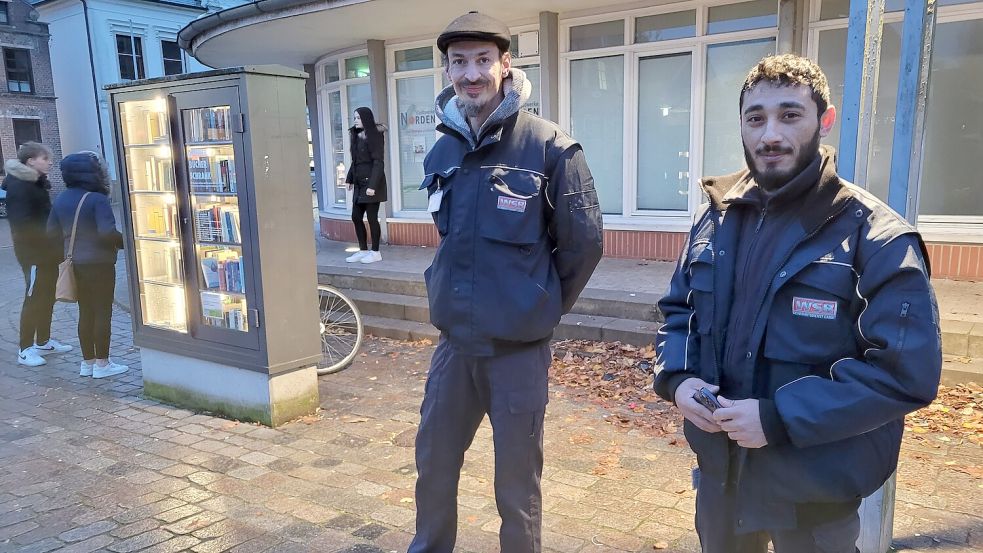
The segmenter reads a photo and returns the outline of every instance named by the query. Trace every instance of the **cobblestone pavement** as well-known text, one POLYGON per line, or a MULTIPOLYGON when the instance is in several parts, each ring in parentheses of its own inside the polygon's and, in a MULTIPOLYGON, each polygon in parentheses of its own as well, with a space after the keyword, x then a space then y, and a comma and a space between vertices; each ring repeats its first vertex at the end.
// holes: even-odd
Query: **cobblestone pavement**
MULTIPOLYGON (((97 551, 293 552, 300 551, 368 553, 405 550, 413 532, 415 475, 412 447, 425 374, 432 348, 381 340, 368 340, 363 354, 349 370, 320 379, 323 412, 274 430, 174 408, 142 398, 138 353, 132 348, 129 316, 115 312, 113 356, 133 367, 129 374, 100 381, 77 376, 78 358, 70 353, 33 370, 15 365, 14 356, 22 282, 10 248, 0 248, 0 421, 0 552, 97 551)), ((547 414, 544 484, 544 548, 549 552, 655 551, 695 552, 700 550, 693 529, 694 495, 688 486, 693 457, 686 448, 634 431, 622 431, 603 421, 606 412, 555 387, 547 414)), ((979 480, 949 468, 944 462, 980 463, 979 447, 940 441, 938 447, 906 443, 900 474, 895 530, 897 546, 916 550, 981 551, 983 543, 983 488, 979 480)), ((461 482, 459 551, 479 553, 498 551, 490 428, 484 424, 468 454, 461 482)), ((74 344, 75 306, 57 305, 54 336, 74 344)))

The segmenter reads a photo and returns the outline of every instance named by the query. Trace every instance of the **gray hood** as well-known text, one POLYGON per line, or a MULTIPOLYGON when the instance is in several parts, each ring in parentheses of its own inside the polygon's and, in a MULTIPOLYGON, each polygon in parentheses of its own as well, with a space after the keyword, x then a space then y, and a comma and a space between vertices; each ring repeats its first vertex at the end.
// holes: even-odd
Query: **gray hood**
POLYGON ((6 173, 14 177, 27 182, 36 182, 41 176, 39 172, 16 159, 10 159, 4 165, 4 169, 6 173))
POLYGON ((435 113, 442 123, 467 138, 473 149, 477 146, 477 137, 481 137, 486 130, 493 127, 517 113, 530 97, 532 92, 532 87, 525 74, 522 70, 515 68, 510 68, 510 77, 503 80, 502 86, 505 92, 505 97, 501 103, 484 123, 477 133, 472 133, 466 117, 461 112, 456 101, 456 94, 452 85, 448 86, 438 94, 435 104, 435 113))

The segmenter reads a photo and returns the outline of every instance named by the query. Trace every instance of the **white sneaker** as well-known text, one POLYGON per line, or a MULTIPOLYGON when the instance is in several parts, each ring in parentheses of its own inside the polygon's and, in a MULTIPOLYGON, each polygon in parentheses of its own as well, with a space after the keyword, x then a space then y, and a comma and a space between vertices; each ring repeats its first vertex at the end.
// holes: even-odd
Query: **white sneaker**
POLYGON ((357 262, 364 258, 370 252, 366 250, 361 250, 344 259, 349 263, 357 262))
POLYGON ((31 367, 41 366, 46 364, 46 360, 38 354, 33 346, 21 350, 18 355, 18 364, 31 367))
POLYGON ((367 263, 365 264, 381 261, 382 259, 381 253, 377 251, 370 251, 362 258, 360 260, 361 263, 367 263))
POLYGON ((80 365, 80 369, 79 376, 93 376, 93 371, 94 363, 87 363, 83 360, 80 365))
POLYGON ((34 344, 34 349, 38 355, 44 356, 55 353, 64 353, 69 352, 74 348, 70 345, 61 343, 54 339, 50 339, 43 345, 34 344))
POLYGON ((120 374, 128 371, 128 366, 115 363, 111 361, 105 366, 100 366, 94 363, 92 370, 92 377, 98 379, 120 374))

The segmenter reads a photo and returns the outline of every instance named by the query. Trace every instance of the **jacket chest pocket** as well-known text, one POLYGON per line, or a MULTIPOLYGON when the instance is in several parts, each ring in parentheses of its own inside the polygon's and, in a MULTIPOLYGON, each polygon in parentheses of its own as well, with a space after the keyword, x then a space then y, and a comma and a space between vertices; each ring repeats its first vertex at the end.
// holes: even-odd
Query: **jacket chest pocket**
POLYGON ((541 191, 544 177, 534 172, 494 167, 480 183, 478 215, 480 232, 483 237, 498 242, 519 245, 530 245, 538 242, 544 231, 544 222, 541 191))
POLYGON ((700 334, 709 334, 712 325, 713 313, 713 252, 712 245, 708 242, 696 242, 690 246, 688 254, 688 263, 686 271, 689 278, 691 293, 689 300, 694 312, 694 326, 700 334))
POLYGON ((796 275, 778 290, 769 313, 764 353, 767 358, 813 365, 824 365, 855 354, 857 347, 852 330, 856 318, 854 298, 856 282, 852 268, 845 265, 829 263, 812 263, 796 275))

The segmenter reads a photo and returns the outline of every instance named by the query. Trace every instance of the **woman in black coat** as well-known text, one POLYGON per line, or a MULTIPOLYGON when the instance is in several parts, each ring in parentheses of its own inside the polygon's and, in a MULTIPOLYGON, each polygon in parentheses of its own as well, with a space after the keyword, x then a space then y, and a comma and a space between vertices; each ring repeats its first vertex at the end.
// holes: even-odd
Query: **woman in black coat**
POLYGON ((387 186, 384 168, 385 142, 384 138, 385 126, 376 124, 372 111, 366 107, 358 107, 354 113, 354 123, 350 130, 351 157, 352 161, 346 179, 349 189, 353 191, 352 219, 359 244, 360 251, 346 258, 347 262, 371 263, 381 261, 382 257, 379 251, 381 234, 379 219, 380 204, 387 200, 387 186), (363 217, 367 217, 371 236, 372 246, 369 250, 363 217))

